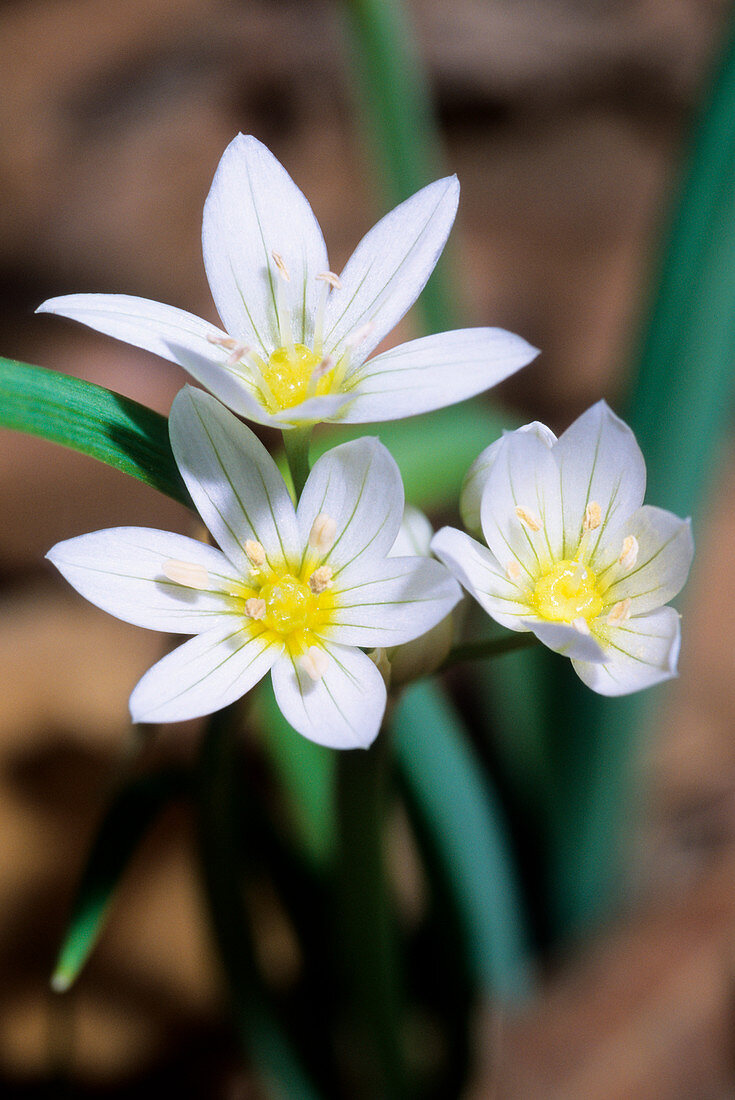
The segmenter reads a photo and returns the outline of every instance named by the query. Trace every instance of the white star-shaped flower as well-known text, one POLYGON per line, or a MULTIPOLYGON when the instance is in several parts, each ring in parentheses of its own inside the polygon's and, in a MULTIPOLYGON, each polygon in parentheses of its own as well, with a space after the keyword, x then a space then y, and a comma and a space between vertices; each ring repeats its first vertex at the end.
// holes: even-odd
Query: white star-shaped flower
POLYGON ((176 461, 196 507, 221 550, 179 534, 143 528, 118 528, 88 534, 56 544, 47 556, 84 597, 119 618, 147 628, 196 635, 149 669, 132 693, 130 705, 134 721, 165 722, 202 716, 237 700, 271 669, 277 703, 292 726, 309 739, 338 749, 370 745, 380 726, 387 696, 383 680, 371 659, 357 647, 385 647, 403 643, 431 629, 462 597, 458 584, 440 562, 418 557, 387 557, 399 530, 403 509, 403 489, 396 463, 378 439, 365 438, 336 447, 321 457, 312 470, 296 509, 276 465, 256 436, 211 396, 186 386, 175 399, 170 416, 170 437, 176 461))
POLYGON ((623 695, 675 676, 680 642, 679 613, 665 605, 684 585, 694 556, 690 522, 659 508, 642 505, 646 478, 644 461, 632 431, 601 401, 576 420, 558 440, 546 426, 536 423, 507 434, 486 449, 471 468, 462 491, 462 517, 471 531, 481 526, 487 548, 463 532, 447 527, 438 532, 431 545, 436 554, 496 621, 516 631, 531 631, 550 648, 570 657, 577 673, 590 688, 604 695, 623 695))
POLYGON ((238 415, 282 429, 328 420, 362 423, 402 418, 463 400, 491 387, 533 359, 538 352, 521 338, 495 328, 463 329, 413 340, 367 360, 369 355, 415 302, 440 256, 456 214, 459 186, 454 176, 427 186, 388 214, 363 238, 339 277, 330 271, 322 233, 307 200, 275 157, 255 138, 238 135, 224 152, 205 205, 202 236, 205 267, 223 329, 177 308, 129 295, 77 294, 49 299, 38 310, 63 315, 179 364, 238 415))

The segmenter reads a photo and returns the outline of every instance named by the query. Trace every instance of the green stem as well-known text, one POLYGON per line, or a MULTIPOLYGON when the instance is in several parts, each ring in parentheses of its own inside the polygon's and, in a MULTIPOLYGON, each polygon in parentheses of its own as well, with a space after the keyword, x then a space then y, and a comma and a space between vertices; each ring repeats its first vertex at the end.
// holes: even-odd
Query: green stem
POLYGON ((200 854, 205 890, 215 939, 227 984, 239 1040, 265 1078, 271 1082, 275 1094, 299 1100, 318 1100, 318 1094, 306 1075, 271 1007, 257 967, 243 891, 241 853, 238 842, 244 770, 237 758, 237 731, 234 708, 228 708, 212 716, 201 745, 198 798, 200 854))
POLYGON ((356 750, 339 752, 337 762, 337 800, 339 828, 337 874, 340 946, 350 1008, 358 1053, 354 1066, 359 1076, 353 1084, 352 1096, 395 1098, 405 1095, 398 988, 397 947, 383 857, 389 739, 384 731, 367 753, 356 750))
POLYGON ((283 431, 284 446, 289 468, 293 482, 296 500, 300 498, 302 492, 310 471, 309 453, 312 431, 311 426, 304 428, 295 428, 283 431))
POLYGON ((451 650, 437 671, 442 671, 464 661, 468 661, 494 658, 512 652, 528 648, 540 643, 538 639, 531 631, 517 632, 498 638, 488 639, 456 646, 451 650))

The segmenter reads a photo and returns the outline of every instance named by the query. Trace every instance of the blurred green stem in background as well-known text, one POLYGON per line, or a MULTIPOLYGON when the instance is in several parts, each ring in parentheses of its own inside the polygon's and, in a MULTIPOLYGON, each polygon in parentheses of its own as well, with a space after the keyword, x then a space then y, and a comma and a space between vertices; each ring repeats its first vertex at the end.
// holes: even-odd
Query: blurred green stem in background
MULTIPOLYGON (((689 159, 672 219, 659 278, 632 379, 627 418, 641 445, 648 467, 647 501, 682 515, 701 516, 716 475, 731 412, 733 366, 735 356, 735 25, 694 130, 689 159)), ((562 754, 558 767, 561 795, 556 817, 556 865, 552 870, 556 926, 561 936, 589 928, 613 901, 621 867, 620 860, 633 805, 641 731, 651 720, 666 688, 610 701, 592 696, 568 673, 568 704, 556 720, 562 754)), ((684 619, 683 639, 686 653, 687 623, 684 619)))
MULTIPOLYGON (((352 46, 350 76, 376 163, 375 181, 391 206, 399 203, 440 175, 442 160, 437 127, 433 116, 431 90, 421 65, 402 0, 345 0, 346 23, 352 46)), ((426 331, 436 332, 457 326, 457 312, 445 270, 445 262, 441 261, 425 288, 418 305, 426 331)))

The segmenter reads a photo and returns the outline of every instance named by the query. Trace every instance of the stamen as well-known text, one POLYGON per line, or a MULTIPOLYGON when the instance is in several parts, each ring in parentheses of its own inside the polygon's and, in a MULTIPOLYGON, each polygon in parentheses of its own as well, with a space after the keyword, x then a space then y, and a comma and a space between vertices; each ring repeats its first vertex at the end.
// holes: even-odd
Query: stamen
POLYGON ((245 612, 251 619, 258 620, 262 620, 266 613, 266 603, 263 598, 252 597, 245 601, 245 612))
POLYGON ((271 255, 276 266, 280 274, 285 280, 286 282, 290 282, 290 275, 283 258, 281 254, 276 251, 272 251, 271 255))
POLYGON ((626 598, 614 605, 608 616, 608 622, 612 625, 616 625, 630 618, 630 612, 631 598, 626 598))
POLYGON ((254 566, 259 567, 265 563, 266 558, 265 551, 262 545, 258 541, 247 539, 244 546, 247 557, 254 566))
POLYGON ((321 272, 316 276, 317 280, 323 281, 329 284, 333 289, 341 289, 342 284, 340 278, 332 271, 321 272))
POLYGON ((571 626, 581 634, 586 635, 591 635, 591 631, 585 618, 580 616, 571 621, 571 626))
POLYGON ((631 570, 636 564, 639 550, 639 544, 635 536, 630 535, 625 537, 622 545, 622 549, 618 560, 621 566, 627 571, 631 570))
POLYGON ((302 668, 313 681, 317 681, 321 679, 325 673, 329 665, 329 659, 326 653, 320 648, 316 646, 311 646, 299 659, 299 663, 302 668))
POLYGON ((308 586, 313 594, 318 595, 332 587, 333 583, 333 570, 329 565, 324 565, 317 568, 308 580, 308 586))
POLYGON ((162 566, 162 573, 168 580, 193 589, 204 590, 211 588, 207 570, 202 565, 171 559, 164 562, 162 566))
POLYGON ((309 546, 319 551, 320 554, 324 554, 331 550, 335 542, 337 527, 336 521, 331 517, 324 513, 319 513, 313 522, 308 539, 309 546))
POLYGON ((286 284, 290 282, 290 276, 282 256, 277 252, 273 251, 272 256, 280 277, 276 283, 276 302, 278 322, 281 342, 286 349, 289 358, 293 359, 295 354, 295 343, 292 328, 290 308, 286 298, 286 284))
POLYGON ((520 564, 517 560, 513 559, 508 564, 506 574, 511 581, 516 582, 521 575, 522 571, 520 564))
POLYGON ((590 501, 585 510, 585 515, 583 523, 583 529, 585 532, 597 529, 601 523, 601 507, 599 503, 595 501, 590 501))
POLYGON ((365 340, 375 326, 373 321, 369 321, 354 331, 344 342, 344 346, 351 350, 355 348, 365 340))
POLYGON ((307 387, 306 398, 313 397, 315 394, 319 380, 326 374, 334 368, 334 359, 330 356, 326 356, 313 368, 307 387))
POLYGON ((532 531, 536 532, 542 529, 542 525, 540 520, 536 514, 531 510, 523 506, 516 506, 515 513, 518 519, 527 527, 532 531))

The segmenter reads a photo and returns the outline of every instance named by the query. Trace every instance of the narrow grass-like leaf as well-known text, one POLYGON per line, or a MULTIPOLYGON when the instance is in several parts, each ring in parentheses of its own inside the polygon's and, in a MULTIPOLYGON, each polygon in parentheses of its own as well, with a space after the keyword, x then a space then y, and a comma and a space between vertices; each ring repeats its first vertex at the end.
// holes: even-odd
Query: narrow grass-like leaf
POLYGON ((404 694, 394 710, 391 721, 399 763, 444 862, 448 880, 452 883, 469 948, 470 960, 478 986, 487 993, 513 1003, 529 995, 532 983, 529 932, 501 806, 471 747, 460 718, 433 683, 419 683, 404 694))
POLYGON ((174 769, 130 779, 117 791, 105 813, 90 850, 77 892, 68 926, 51 981, 52 988, 59 993, 68 990, 80 973, 100 935, 117 887, 135 853, 162 811, 184 791, 183 773, 174 769))
MULTIPOLYGON (((633 379, 627 417, 637 435, 648 464, 648 501, 683 515, 701 513, 730 421, 735 350, 735 133, 735 34, 731 39, 696 128, 689 161, 671 227, 660 278, 633 379)), ((598 699, 570 680, 563 714, 557 719, 564 760, 559 773, 566 790, 566 811, 561 805, 556 826, 557 863, 553 873, 555 913, 560 936, 589 927, 611 902, 620 869, 620 854, 632 804, 634 765, 639 743, 638 731, 652 712, 662 689, 616 700, 598 699)))
MULTIPOLYGON (((346 0, 345 7, 347 25, 352 42, 352 81, 372 147, 371 161, 379 166, 376 180, 392 204, 400 202, 437 177, 441 161, 438 134, 431 107, 431 93, 416 50, 402 0, 346 0)), ((456 326, 456 312, 441 262, 423 292, 418 307, 430 333, 456 326)))
POLYGON ((174 461, 169 442, 166 418, 139 403, 97 385, 39 367, 0 358, 0 426, 32 434, 84 453, 138 479, 185 504, 191 503, 174 461))

